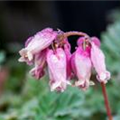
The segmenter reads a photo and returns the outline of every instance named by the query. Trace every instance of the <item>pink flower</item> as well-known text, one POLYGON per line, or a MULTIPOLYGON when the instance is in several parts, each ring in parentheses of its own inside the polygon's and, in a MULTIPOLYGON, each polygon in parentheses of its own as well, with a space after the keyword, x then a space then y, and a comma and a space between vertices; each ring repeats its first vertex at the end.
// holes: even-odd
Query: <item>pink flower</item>
POLYGON ((18 60, 21 62, 27 62, 28 64, 32 62, 33 59, 35 54, 38 53, 48 47, 56 37, 57 36, 57 32, 53 31, 53 29, 49 28, 45 28, 47 29, 44 29, 36 34, 32 37, 31 37, 26 41, 25 48, 24 48, 21 50, 19 52, 21 56, 22 57, 18 60))
POLYGON ((39 53, 35 55, 35 59, 34 62, 35 66, 30 72, 31 75, 37 79, 39 79, 44 76, 45 73, 44 70, 46 63, 46 57, 47 49, 44 50, 39 53))
POLYGON ((76 75, 78 79, 75 83, 75 85, 83 89, 84 90, 86 90, 89 86, 90 82, 89 81, 91 74, 91 66, 92 68, 90 57, 90 52, 89 47, 85 47, 87 48, 84 50, 82 45, 78 44, 80 45, 77 49, 72 56, 71 61, 72 70, 73 70, 76 75))
POLYGON ((91 59, 94 67, 98 75, 97 74, 97 78, 99 82, 103 82, 106 83, 108 79, 109 81, 110 78, 110 71, 109 73, 106 69, 105 61, 105 57, 103 53, 99 48, 100 47, 96 46, 94 42, 91 42, 91 47, 92 45, 91 50, 91 59))
POLYGON ((63 92, 66 88, 69 83, 67 80, 66 65, 66 56, 64 50, 61 48, 57 48, 55 51, 51 50, 48 51, 47 55, 48 71, 49 71, 50 83, 51 91, 54 91, 55 90, 63 92))

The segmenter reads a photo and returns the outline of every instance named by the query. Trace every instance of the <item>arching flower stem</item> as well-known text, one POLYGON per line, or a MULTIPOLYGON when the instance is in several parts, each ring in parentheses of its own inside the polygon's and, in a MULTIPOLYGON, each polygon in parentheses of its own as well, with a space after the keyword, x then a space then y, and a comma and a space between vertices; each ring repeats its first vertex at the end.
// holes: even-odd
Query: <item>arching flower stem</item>
POLYGON ((90 43, 91 40, 89 35, 83 32, 73 31, 67 32, 63 32, 59 30, 59 34, 58 34, 57 38, 59 41, 59 45, 61 43, 62 44, 66 44, 64 43, 65 41, 64 42, 65 38, 67 38, 71 36, 75 36, 75 35, 83 37, 87 40, 83 42, 84 44, 83 43, 83 47, 85 50, 86 42, 87 41, 89 41, 90 43))
POLYGON ((103 82, 101 83, 103 95, 106 109, 108 117, 108 120, 113 120, 112 113, 111 115, 111 110, 108 98, 106 90, 106 87, 104 83, 103 82))
POLYGON ((68 37, 74 35, 82 36, 88 38, 90 38, 88 34, 87 36, 87 34, 83 32, 71 31, 70 32, 66 32, 62 34, 66 37, 68 37))

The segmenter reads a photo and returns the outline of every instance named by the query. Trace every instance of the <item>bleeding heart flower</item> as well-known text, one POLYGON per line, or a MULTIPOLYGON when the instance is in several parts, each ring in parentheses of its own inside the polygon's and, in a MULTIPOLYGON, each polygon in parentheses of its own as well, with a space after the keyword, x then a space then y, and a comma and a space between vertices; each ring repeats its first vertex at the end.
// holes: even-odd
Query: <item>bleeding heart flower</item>
POLYGON ((46 57, 47 49, 44 50, 39 53, 35 55, 35 59, 34 62, 35 66, 30 72, 31 75, 37 79, 39 79, 44 76, 45 72, 44 70, 46 63, 46 57))
POLYGON ((47 55, 48 71, 49 71, 50 83, 51 91, 54 91, 55 90, 63 92, 66 88, 69 83, 67 80, 66 65, 66 56, 64 50, 61 48, 57 48, 55 51, 51 50, 48 51, 47 55))
POLYGON ((68 81, 74 77, 77 77, 77 80, 75 81, 73 86, 76 86, 82 89, 82 90, 86 90, 90 85, 93 85, 93 82, 90 81, 91 71, 92 67, 94 67, 97 72, 97 77, 98 81, 105 83, 106 83, 109 78, 110 80, 110 74, 106 69, 105 61, 105 57, 103 53, 100 49, 100 40, 96 37, 91 37, 91 38, 85 33, 74 31, 66 32, 60 31, 62 30, 55 31, 54 32, 52 28, 47 28, 37 33, 33 36, 29 37, 25 43, 25 48, 21 49, 19 52, 21 56, 19 60, 21 62, 25 62, 29 65, 35 64, 34 65, 34 67, 30 72, 34 78, 39 79, 44 76, 45 72, 45 68, 48 68, 49 77, 50 79, 50 83, 49 81, 51 91, 57 90, 58 91, 63 92, 66 88, 68 84, 72 84, 68 81), (71 52, 71 46, 68 41, 68 37, 72 35, 78 35, 83 36, 85 37, 80 37, 77 42, 77 45, 76 50, 72 55, 71 52))
POLYGON ((56 37, 57 36, 57 32, 53 31, 53 29, 49 28, 45 28, 47 29, 44 29, 36 34, 32 37, 31 37, 26 41, 25 48, 24 48, 21 50, 19 52, 21 56, 22 57, 18 60, 21 62, 28 62, 26 63, 31 64, 32 60, 33 62, 34 55, 38 53, 48 47, 56 37))
POLYGON ((97 78, 99 82, 103 82, 106 83, 108 79, 109 81, 110 78, 110 71, 109 73, 106 69, 105 61, 105 57, 103 53, 97 45, 96 46, 94 42, 91 42, 91 59, 94 67, 98 75, 97 74, 97 78))
POLYGON ((73 54, 71 59, 71 63, 72 69, 76 75, 78 79, 79 80, 75 82, 75 85, 83 89, 84 90, 86 90, 89 86, 90 82, 89 81, 91 74, 91 66, 92 68, 90 57, 90 52, 89 47, 84 50, 82 44, 78 44, 80 45, 77 49, 73 54))

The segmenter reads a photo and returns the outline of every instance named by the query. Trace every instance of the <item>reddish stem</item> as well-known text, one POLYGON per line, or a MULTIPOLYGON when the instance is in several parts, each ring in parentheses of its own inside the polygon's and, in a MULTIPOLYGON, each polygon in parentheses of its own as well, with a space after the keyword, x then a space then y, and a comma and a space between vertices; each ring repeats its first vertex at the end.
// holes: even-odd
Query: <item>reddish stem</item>
POLYGON ((74 35, 83 36, 87 38, 90 38, 89 35, 85 34, 87 33, 75 31, 69 31, 71 32, 66 32, 62 34, 66 37, 68 37, 74 35))
MULTIPOLYGON (((57 36, 56 41, 57 45, 59 42, 60 45, 64 44, 64 39, 69 37, 70 36, 75 36, 73 35, 81 36, 85 37, 86 40, 90 41, 90 36, 83 32, 74 31, 66 32, 65 33, 59 30, 58 29, 59 34, 57 36)), ((53 48, 56 48, 54 47, 56 46, 52 45, 53 48)))
POLYGON ((102 84, 101 82, 102 90, 104 98, 105 105, 107 113, 109 120, 113 120, 111 112, 110 104, 109 103, 107 95, 106 88, 105 84, 102 82, 102 84))

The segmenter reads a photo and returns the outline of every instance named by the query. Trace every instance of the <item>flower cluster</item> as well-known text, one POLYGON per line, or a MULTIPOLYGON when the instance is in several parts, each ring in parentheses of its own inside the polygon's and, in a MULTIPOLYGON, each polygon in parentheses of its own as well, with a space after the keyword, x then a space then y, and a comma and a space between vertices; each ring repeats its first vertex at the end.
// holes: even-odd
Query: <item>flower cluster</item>
POLYGON ((96 70, 97 74, 97 80, 100 82, 107 83, 107 82, 110 78, 110 73, 106 69, 105 61, 105 57, 103 53, 100 48, 100 42, 98 38, 96 37, 90 37, 86 34, 81 32, 74 32, 76 31, 70 32, 62 32, 61 30, 55 31, 54 32, 52 28, 46 28, 41 31, 37 33, 33 36, 29 38, 28 39, 25 44, 25 48, 21 49, 19 52, 21 56, 19 60, 19 62, 25 62, 29 65, 34 65, 34 68, 30 71, 31 75, 35 77, 37 79, 39 79, 44 76, 46 71, 48 71, 49 75, 50 82, 49 82, 51 90, 52 91, 56 90, 62 92, 66 89, 67 85, 77 86, 78 87, 84 90, 86 90, 91 84, 90 80, 92 69, 93 68, 96 70), (68 37, 71 35, 80 35, 79 39, 77 41, 77 45, 76 49, 74 53, 71 53, 71 46, 68 41, 68 37), (75 80, 71 84, 70 80, 74 78, 75 80))

